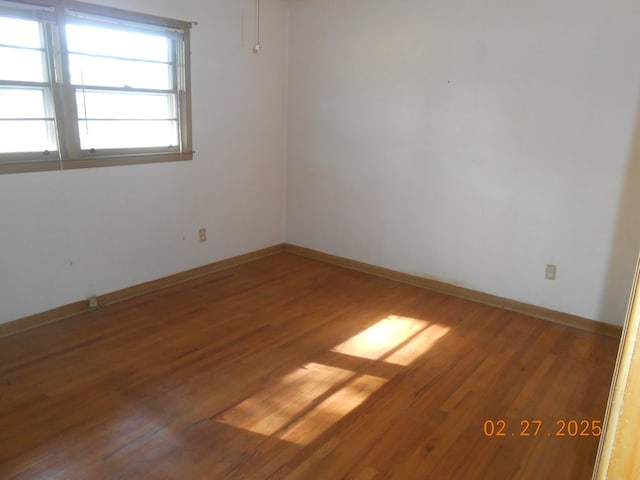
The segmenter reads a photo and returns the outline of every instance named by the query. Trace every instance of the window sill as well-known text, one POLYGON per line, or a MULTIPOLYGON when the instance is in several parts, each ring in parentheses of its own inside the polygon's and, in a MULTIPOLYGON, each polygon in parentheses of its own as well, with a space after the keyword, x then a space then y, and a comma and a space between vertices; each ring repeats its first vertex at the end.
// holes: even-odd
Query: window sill
POLYGON ((70 160, 58 160, 36 161, 5 163, 0 163, 0 174, 9 174, 63 170, 86 168, 104 167, 130 165, 170 162, 187 161, 192 160, 194 152, 187 152, 183 153, 174 153, 158 154, 136 155, 104 156, 92 158, 86 158, 70 160))

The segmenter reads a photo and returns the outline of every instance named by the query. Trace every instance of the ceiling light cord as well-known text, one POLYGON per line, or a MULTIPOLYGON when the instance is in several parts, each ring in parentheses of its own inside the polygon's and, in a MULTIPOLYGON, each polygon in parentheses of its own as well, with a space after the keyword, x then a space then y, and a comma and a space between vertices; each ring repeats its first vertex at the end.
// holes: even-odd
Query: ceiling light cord
POLYGON ((253 51, 255 54, 259 53, 261 49, 260 38, 260 0, 256 0, 256 43, 253 49, 253 51))

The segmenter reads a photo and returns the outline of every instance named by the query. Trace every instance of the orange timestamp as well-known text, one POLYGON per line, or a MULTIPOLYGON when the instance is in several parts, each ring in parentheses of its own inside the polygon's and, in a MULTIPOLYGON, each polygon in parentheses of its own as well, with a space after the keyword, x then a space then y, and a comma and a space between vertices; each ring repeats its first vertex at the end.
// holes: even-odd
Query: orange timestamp
POLYGON ((501 419, 494 420, 488 419, 483 422, 483 432, 485 436, 490 437, 600 437, 602 433, 602 424, 601 420, 591 420, 559 419, 554 421, 552 429, 544 426, 542 420, 534 420, 524 419, 519 422, 513 422, 515 425, 510 424, 507 420, 501 419))

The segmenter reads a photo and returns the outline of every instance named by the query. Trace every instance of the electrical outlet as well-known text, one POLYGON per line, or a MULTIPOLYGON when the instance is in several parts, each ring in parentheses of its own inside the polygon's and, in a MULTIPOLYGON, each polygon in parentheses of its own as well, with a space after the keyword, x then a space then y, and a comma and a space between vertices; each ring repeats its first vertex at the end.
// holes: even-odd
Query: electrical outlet
POLYGON ((556 276, 557 266, 553 264, 547 264, 545 270, 545 279, 550 280, 556 280, 556 276))
POLYGON ((199 230, 199 240, 202 244, 202 242, 206 242, 207 238, 206 228, 203 228, 199 230))
POLYGON ((98 308, 99 304, 98 301, 97 296, 94 295, 89 298, 88 301, 89 308, 92 309, 98 308))

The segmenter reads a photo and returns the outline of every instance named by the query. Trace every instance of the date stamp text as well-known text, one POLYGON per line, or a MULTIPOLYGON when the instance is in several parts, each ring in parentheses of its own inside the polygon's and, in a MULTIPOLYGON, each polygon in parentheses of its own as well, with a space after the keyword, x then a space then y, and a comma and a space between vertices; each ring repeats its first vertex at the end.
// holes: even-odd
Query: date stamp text
POLYGON ((487 437, 600 437, 602 433, 602 420, 572 419, 558 419, 550 424, 537 419, 524 419, 519 421, 509 421, 502 419, 486 419, 483 424, 483 434, 487 437))

